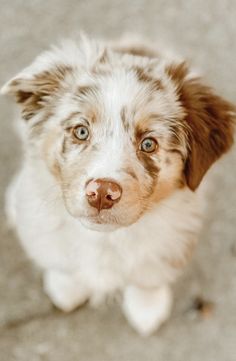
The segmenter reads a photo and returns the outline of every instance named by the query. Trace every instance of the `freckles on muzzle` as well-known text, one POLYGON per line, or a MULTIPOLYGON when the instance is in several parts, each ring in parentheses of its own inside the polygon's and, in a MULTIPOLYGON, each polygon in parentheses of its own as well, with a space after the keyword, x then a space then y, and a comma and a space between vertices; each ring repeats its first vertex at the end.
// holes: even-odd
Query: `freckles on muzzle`
POLYGON ((106 178, 100 178, 98 179, 92 179, 87 182, 85 187, 86 197, 88 202, 90 206, 96 208, 99 212, 104 209, 109 209, 113 207, 113 205, 119 202, 121 198, 122 194, 122 189, 120 185, 114 181, 110 179, 106 178))

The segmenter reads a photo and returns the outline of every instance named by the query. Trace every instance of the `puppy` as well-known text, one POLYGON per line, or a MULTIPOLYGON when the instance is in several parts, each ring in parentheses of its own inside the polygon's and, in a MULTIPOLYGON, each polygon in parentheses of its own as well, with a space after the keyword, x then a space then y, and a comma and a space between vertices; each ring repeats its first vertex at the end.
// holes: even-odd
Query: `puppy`
POLYGON ((30 257, 43 271, 44 289, 56 306, 65 311, 70 311, 88 300, 94 305, 113 292, 122 292, 123 311, 132 326, 144 336, 156 330, 170 316, 172 301, 170 286, 181 272, 192 253, 202 221, 202 201, 204 197, 204 187, 198 187, 209 167, 224 153, 228 151, 233 142, 233 124, 235 120, 235 108, 228 102, 217 95, 196 76, 191 71, 186 63, 165 55, 141 43, 115 43, 94 41, 82 36, 79 41, 68 41, 43 53, 32 64, 11 80, 2 89, 2 93, 13 95, 21 107, 20 131, 24 149, 24 159, 22 167, 7 191, 7 212, 10 222, 16 229, 23 246, 30 257))

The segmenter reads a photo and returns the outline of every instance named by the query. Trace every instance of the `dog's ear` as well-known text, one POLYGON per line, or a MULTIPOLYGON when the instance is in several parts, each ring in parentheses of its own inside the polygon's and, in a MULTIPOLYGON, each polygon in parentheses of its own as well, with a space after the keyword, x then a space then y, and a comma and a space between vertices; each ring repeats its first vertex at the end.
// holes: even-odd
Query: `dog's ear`
POLYGON ((200 183, 204 175, 212 164, 224 153, 229 150, 233 142, 233 136, 236 117, 235 107, 230 103, 214 93, 211 88, 203 84, 201 79, 190 75, 186 62, 176 65, 170 65, 167 69, 167 73, 175 83, 179 99, 186 111, 186 129, 189 149, 188 156, 186 160, 184 172, 187 184, 191 190, 195 190, 200 183))
POLYGON ((11 95, 15 98, 16 102, 20 104, 22 108, 22 116, 25 120, 29 120, 45 106, 48 104, 53 95, 60 90, 67 75, 70 73, 71 69, 69 66, 55 64, 47 67, 37 69, 36 63, 34 63, 8 82, 2 87, 1 92, 3 94, 7 94, 11 95))
POLYGON ((94 65, 104 53, 105 47, 90 40, 83 32, 79 37, 74 40, 63 40, 58 46, 54 46, 49 50, 45 51, 34 60, 34 62, 15 77, 5 84, 1 90, 1 94, 8 94, 13 95, 22 108, 22 115, 24 119, 28 120, 49 104, 52 99, 63 89, 72 90, 82 71, 93 69, 94 65))

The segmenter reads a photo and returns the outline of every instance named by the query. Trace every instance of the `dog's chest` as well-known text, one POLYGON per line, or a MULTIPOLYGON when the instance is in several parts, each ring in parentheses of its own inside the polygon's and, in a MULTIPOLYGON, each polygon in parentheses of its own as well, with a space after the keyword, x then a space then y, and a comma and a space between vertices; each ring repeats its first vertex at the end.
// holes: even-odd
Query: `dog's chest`
POLYGON ((31 189, 30 184, 26 187, 27 193, 18 190, 15 195, 17 216, 16 225, 22 243, 27 252, 34 261, 45 269, 62 269, 67 272, 80 273, 86 283, 103 290, 112 290, 123 286, 128 283, 133 283, 151 287, 160 283, 163 278, 171 281, 176 274, 176 270, 169 266, 166 260, 175 259, 184 252, 189 233, 193 234, 199 227, 199 222, 197 218, 191 215, 192 209, 196 214, 196 208, 188 201, 186 205, 182 197, 177 197, 157 210, 142 217, 140 221, 129 227, 112 232, 104 233, 88 230, 72 217, 58 204, 49 199, 42 199, 31 189))

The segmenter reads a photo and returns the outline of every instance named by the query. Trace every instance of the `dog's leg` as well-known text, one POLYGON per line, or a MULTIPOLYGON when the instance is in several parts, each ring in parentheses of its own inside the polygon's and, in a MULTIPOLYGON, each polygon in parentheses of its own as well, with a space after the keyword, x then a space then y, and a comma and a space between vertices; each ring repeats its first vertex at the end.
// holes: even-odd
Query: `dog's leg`
POLYGON ((52 301, 54 305, 65 312, 69 312, 71 311, 88 300, 89 296, 89 292, 87 288, 81 283, 77 276, 58 270, 47 270, 44 274, 44 289, 46 293, 52 301))
POLYGON ((158 329, 164 321, 165 322, 169 317, 171 312, 172 304, 172 294, 169 286, 163 286, 159 288, 146 289, 133 286, 128 286, 125 290, 124 295, 123 306, 123 310, 125 315, 130 323, 136 331, 145 336, 149 335, 158 329))

